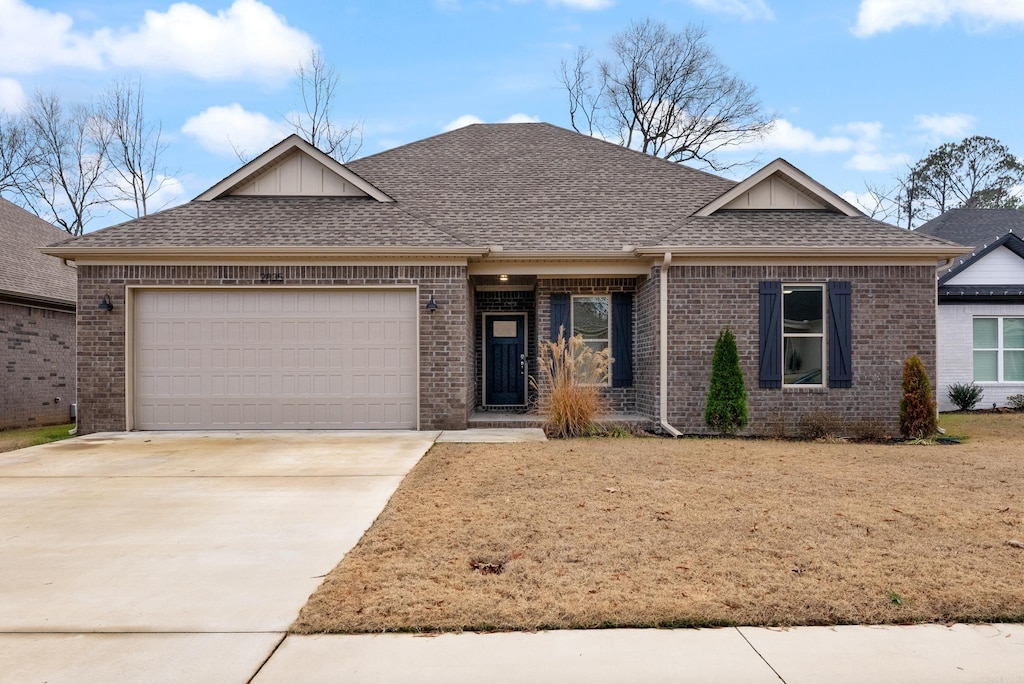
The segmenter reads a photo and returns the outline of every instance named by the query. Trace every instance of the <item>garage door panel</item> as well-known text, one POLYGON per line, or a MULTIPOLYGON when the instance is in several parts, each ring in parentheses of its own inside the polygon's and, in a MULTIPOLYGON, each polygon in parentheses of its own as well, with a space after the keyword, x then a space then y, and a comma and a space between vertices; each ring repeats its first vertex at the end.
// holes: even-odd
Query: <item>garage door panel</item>
POLYGON ((135 412, 137 429, 410 428, 416 427, 416 299, 413 291, 335 290, 254 291, 238 290, 142 290, 135 294, 135 412))

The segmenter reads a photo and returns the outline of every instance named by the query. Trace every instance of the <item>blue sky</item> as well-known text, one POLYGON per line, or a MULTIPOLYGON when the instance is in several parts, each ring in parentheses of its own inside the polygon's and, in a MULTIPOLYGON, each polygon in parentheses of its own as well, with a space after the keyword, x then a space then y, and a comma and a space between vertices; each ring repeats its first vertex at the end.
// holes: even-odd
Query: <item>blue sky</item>
MULTIPOLYGON (((979 133, 997 138, 1024 157, 1024 0, 836 0, 832 2, 767 0, 393 0, 364 1, 236 0, 165 2, 0 0, 0 107, 15 112, 34 90, 55 91, 68 100, 93 98, 116 77, 141 76, 150 117, 161 121, 168 146, 163 159, 171 177, 161 203, 188 201, 240 165, 232 146, 255 155, 288 133, 281 120, 298 105, 294 68, 317 45, 341 78, 336 120, 363 122, 362 156, 433 135, 465 121, 538 120, 569 127, 565 98, 557 79, 558 64, 582 43, 601 57, 611 36, 633 21, 650 17, 680 31, 690 22, 703 25, 718 56, 739 76, 757 88, 763 107, 777 119, 771 134, 754 148, 738 152, 763 164, 781 156, 850 200, 865 192, 865 183, 888 185, 896 172, 940 143, 979 133)), ((124 218, 115 214, 90 224, 94 229, 124 218)), ((731 172, 733 178, 754 171, 750 168, 731 172)))

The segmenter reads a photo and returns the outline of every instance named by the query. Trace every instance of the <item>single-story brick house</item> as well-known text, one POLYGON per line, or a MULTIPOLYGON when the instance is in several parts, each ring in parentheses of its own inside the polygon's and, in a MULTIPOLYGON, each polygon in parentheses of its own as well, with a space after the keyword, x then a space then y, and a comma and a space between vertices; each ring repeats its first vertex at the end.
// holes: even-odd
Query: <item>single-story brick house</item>
POLYGON ((752 433, 816 410, 895 426, 902 361, 917 353, 935 375, 935 266, 963 248, 874 221, 783 160, 776 160, 739 183, 545 124, 473 125, 341 165, 293 135, 184 205, 50 247, 45 252, 76 261, 79 269, 80 430, 347 428, 455 429, 490 424, 526 406, 539 343, 564 326, 615 357, 606 392, 614 411, 685 433, 705 432, 702 417, 715 338, 727 326, 735 332, 749 392, 752 433), (96 308, 107 297, 113 310, 96 308))
POLYGON ((74 267, 40 253, 39 248, 67 237, 67 233, 0 197, 0 341, 3 351, 0 372, 0 429, 57 424, 69 421, 76 390, 76 271, 74 267))
POLYGON ((951 384, 975 382, 983 388, 982 407, 1006 405, 1008 396, 1024 394, 1024 212, 1012 209, 954 209, 946 212, 918 228, 916 232, 972 246, 971 250, 959 256, 939 271, 938 290, 937 392, 940 411, 956 409, 948 397, 947 388, 951 384))

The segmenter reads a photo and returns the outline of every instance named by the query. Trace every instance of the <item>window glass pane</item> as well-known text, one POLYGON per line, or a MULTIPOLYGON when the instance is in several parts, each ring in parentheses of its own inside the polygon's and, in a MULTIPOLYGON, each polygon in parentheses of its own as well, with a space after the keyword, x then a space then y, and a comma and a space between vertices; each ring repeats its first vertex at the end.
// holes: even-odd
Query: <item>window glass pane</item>
POLYGON ((973 322, 973 347, 976 349, 996 349, 998 346, 998 320, 994 318, 975 318, 973 322))
POLYGON ((785 337, 784 342, 784 384, 802 384, 819 385, 823 383, 822 366, 822 339, 818 337, 785 337))
POLYGON ((1005 351, 1003 362, 1003 380, 1007 382, 1019 382, 1024 381, 1024 351, 1005 351))
POLYGON ((783 307, 784 333, 821 333, 823 329, 823 288, 815 286, 790 286, 783 289, 783 307))
POLYGON ((1005 318, 1003 321, 1003 347, 1007 349, 1024 349, 1024 318, 1005 318))
POLYGON ((585 339, 607 339, 609 327, 609 297, 578 297, 573 299, 573 335, 579 334, 585 339))
POLYGON ((983 382, 993 382, 998 380, 997 355, 997 351, 974 351, 973 356, 973 377, 974 381, 983 382))

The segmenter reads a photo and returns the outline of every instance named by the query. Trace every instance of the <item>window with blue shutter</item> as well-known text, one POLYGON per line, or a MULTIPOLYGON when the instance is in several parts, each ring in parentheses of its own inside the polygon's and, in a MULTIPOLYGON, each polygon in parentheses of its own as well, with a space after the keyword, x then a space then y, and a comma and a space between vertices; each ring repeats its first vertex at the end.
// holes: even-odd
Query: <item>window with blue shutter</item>
POLYGON ((852 286, 849 281, 834 281, 828 283, 828 306, 829 316, 828 339, 828 386, 835 388, 848 388, 852 386, 852 362, 851 339, 852 335, 851 316, 851 300, 852 286))
POLYGON ((759 385, 763 388, 780 388, 782 384, 781 352, 782 332, 781 324, 782 308, 782 281, 762 281, 759 286, 759 385))
POLYGON ((571 319, 571 298, 569 293, 555 293, 550 295, 550 309, 551 313, 550 326, 550 340, 555 342, 558 338, 561 328, 566 338, 572 336, 571 319))
POLYGON ((633 293, 622 292, 611 294, 612 321, 611 350, 614 361, 612 365, 612 387, 631 387, 633 383, 632 358, 633 350, 633 293))

